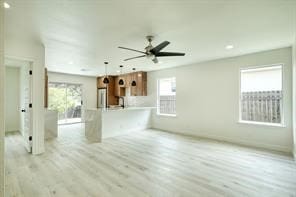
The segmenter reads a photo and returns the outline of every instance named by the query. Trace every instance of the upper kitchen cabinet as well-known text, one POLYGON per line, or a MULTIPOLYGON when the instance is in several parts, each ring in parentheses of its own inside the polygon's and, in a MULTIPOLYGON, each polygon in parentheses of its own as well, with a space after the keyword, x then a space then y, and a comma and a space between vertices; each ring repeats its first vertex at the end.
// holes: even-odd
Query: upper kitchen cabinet
MULTIPOLYGON (((97 77, 97 88, 106 88, 107 87, 106 84, 103 83, 104 77, 97 77)), ((110 76, 108 78, 110 81, 110 76)))
POLYGON ((115 91, 115 81, 116 77, 114 76, 108 76, 109 82, 109 84, 104 84, 103 82, 104 76, 102 77, 98 77, 97 80, 97 88, 106 88, 107 92, 107 103, 108 101, 107 105, 117 105, 118 103, 118 98, 117 100, 115 93, 114 95, 115 91))
POLYGON ((147 96, 147 74, 146 72, 138 71, 140 72, 135 72, 122 75, 118 76, 109 76, 109 79, 110 83, 106 86, 103 82, 104 77, 98 77, 97 80, 97 87, 100 88, 107 88, 109 104, 118 103, 118 97, 125 96, 129 96, 125 94, 127 93, 126 89, 129 88, 130 90, 130 96, 147 96), (124 83, 123 85, 119 85, 119 79, 123 79, 124 83), (131 85, 134 80, 136 81, 136 86, 131 85))
POLYGON ((136 86, 131 86, 131 96, 147 96, 147 73, 145 72, 135 72, 130 74, 131 76, 131 81, 135 80, 136 82, 136 86))
POLYGON ((125 87, 127 88, 131 87, 131 81, 132 83, 131 78, 131 74, 133 73, 131 73, 123 75, 125 76, 125 87))
POLYGON ((114 95, 118 97, 121 96, 125 96, 125 92, 126 84, 125 76, 123 75, 119 76, 116 76, 114 82, 115 80, 114 95), (121 78, 124 82, 124 84, 123 85, 119 85, 119 81, 121 78))

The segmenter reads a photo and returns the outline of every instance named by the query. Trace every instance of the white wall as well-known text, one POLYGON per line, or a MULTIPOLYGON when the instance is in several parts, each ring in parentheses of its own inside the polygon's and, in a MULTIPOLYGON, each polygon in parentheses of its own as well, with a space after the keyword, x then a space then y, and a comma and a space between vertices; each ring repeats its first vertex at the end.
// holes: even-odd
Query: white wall
POLYGON ((20 109, 19 105, 20 99, 20 85, 19 81, 20 77, 19 68, 15 67, 6 67, 6 79, 5 84, 6 82, 5 98, 6 102, 5 104, 6 108, 5 111, 6 115, 5 120, 5 130, 6 132, 13 131, 20 131, 20 109))
POLYGON ((151 72, 148 73, 148 94, 153 102, 152 105, 156 105, 157 79, 164 77, 171 77, 176 76, 176 103, 177 117, 168 117, 153 115, 152 124, 154 128, 166 130, 190 135, 201 136, 243 144, 289 152, 292 152, 292 77, 291 48, 280 49, 236 57, 194 64, 193 65, 174 68, 151 72), (241 67, 246 67, 273 64, 276 63, 283 63, 284 80, 283 84, 284 98, 284 116, 285 127, 280 127, 262 126, 238 123, 239 117, 239 71, 241 67))
POLYGON ((97 106, 97 86, 96 77, 91 77, 75 75, 66 74, 51 72, 48 73, 48 78, 49 82, 69 83, 78 84, 82 84, 83 98, 84 109, 91 108, 96 108, 97 106))

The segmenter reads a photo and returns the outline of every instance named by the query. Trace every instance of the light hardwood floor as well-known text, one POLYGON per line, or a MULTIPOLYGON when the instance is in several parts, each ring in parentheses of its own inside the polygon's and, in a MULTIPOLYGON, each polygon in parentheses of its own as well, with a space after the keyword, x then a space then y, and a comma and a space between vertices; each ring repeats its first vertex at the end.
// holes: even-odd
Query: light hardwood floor
POLYGON ((296 166, 291 156, 262 150, 248 148, 209 140, 182 136, 153 130, 141 131, 128 135, 107 139, 102 143, 89 144, 83 136, 82 124, 60 126, 59 138, 46 142, 46 153, 39 156, 28 155, 22 144, 20 135, 14 133, 6 136, 6 196, 18 196, 35 197, 58 196, 64 197, 73 196, 84 197, 88 196, 97 197, 105 197, 116 196, 121 197, 164 196, 195 196, 252 196, 269 197, 296 196, 296 166))

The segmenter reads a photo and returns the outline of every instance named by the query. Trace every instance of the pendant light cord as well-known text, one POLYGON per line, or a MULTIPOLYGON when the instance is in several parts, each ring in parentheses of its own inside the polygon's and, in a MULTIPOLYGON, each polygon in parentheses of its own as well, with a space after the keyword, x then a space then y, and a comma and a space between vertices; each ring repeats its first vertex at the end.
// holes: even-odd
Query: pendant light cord
POLYGON ((123 65, 120 65, 121 70, 121 74, 122 76, 123 65))
POLYGON ((105 77, 108 77, 107 72, 107 66, 108 62, 105 62, 105 77))
POLYGON ((105 76, 103 80, 104 85, 105 84, 108 84, 109 82, 109 81, 107 73, 107 66, 108 62, 104 62, 105 66, 105 76))

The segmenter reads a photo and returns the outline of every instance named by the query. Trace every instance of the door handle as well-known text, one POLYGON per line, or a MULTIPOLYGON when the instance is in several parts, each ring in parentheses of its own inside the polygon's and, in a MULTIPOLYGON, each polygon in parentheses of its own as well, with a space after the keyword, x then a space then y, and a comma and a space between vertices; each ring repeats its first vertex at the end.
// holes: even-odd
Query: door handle
POLYGON ((26 112, 26 110, 24 109, 22 109, 21 112, 26 112))

